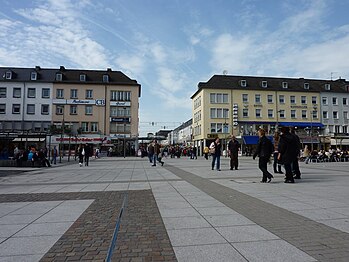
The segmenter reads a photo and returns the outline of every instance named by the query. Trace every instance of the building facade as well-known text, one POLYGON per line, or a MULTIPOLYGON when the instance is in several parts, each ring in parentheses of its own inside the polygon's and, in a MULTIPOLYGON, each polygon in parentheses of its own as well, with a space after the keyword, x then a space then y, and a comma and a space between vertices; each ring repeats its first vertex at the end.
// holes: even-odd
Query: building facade
MULTIPOLYGON (((319 149, 322 142, 320 136, 325 134, 325 125, 322 120, 322 97, 324 92, 340 97, 344 101, 348 96, 345 80, 332 81, 307 79, 237 76, 215 75, 207 82, 200 82, 197 90, 192 97, 193 127, 193 136, 196 146, 202 148, 210 143, 216 137, 221 138, 225 146, 231 133, 238 137, 247 150, 258 142, 257 129, 264 128, 271 137, 279 126, 294 126, 303 143, 319 149)), ((341 126, 345 129, 345 122, 341 126)))

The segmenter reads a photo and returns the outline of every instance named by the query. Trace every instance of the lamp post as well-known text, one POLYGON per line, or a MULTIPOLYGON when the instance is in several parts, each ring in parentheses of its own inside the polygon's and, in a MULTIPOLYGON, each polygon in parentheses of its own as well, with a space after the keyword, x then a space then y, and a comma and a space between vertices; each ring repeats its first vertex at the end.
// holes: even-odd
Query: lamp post
POLYGON ((124 139, 123 143, 124 141, 123 146, 123 156, 125 159, 126 155, 126 124, 125 120, 126 122, 125 116, 126 118, 126 107, 122 108, 124 109, 124 139))
POLYGON ((313 145, 313 123, 314 113, 317 113, 316 107, 313 107, 313 110, 311 112, 311 127, 310 131, 311 147, 311 151, 312 153, 314 148, 313 145))

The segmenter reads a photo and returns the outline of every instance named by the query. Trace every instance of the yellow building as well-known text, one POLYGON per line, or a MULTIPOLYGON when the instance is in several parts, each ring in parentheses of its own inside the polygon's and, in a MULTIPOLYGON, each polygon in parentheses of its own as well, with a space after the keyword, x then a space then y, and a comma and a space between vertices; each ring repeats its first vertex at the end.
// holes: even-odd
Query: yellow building
MULTIPOLYGON (((264 128, 268 135, 273 135, 277 126, 292 126, 296 128, 298 135, 302 138, 302 142, 308 143, 310 138, 309 130, 316 130, 320 132, 323 126, 320 120, 320 90, 325 81, 302 79, 261 77, 241 76, 214 75, 208 82, 200 82, 197 90, 191 98, 193 102, 193 136, 194 144, 201 150, 212 141, 216 137, 222 138, 224 147, 230 135, 233 134, 240 139, 240 142, 245 145, 254 145, 258 142, 257 131, 260 128, 264 128)), ((314 134, 313 143, 319 143, 314 134)))

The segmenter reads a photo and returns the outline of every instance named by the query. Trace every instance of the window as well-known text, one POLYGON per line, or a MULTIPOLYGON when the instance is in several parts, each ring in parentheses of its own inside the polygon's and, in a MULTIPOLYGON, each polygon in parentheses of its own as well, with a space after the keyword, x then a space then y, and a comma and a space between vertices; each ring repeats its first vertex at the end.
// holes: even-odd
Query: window
POLYGON ((219 123, 211 123, 211 133, 224 133, 222 132, 227 131, 228 133, 227 128, 223 131, 223 125, 225 124, 219 123))
POLYGON ((241 80, 240 83, 241 88, 242 87, 246 87, 247 85, 247 81, 245 80, 241 80))
POLYGON ((15 114, 20 114, 21 105, 19 104, 13 104, 12 107, 12 113, 15 114))
POLYGON ((62 74, 60 73, 56 73, 56 79, 55 77, 56 81, 62 81, 62 74))
POLYGON ((56 108, 56 115, 63 115, 64 111, 64 106, 61 105, 57 105, 56 108))
POLYGON ((312 112, 312 117, 313 119, 317 119, 318 117, 318 111, 314 110, 312 112))
POLYGON ((210 111, 210 117, 213 118, 228 118, 229 116, 229 109, 215 108, 211 108, 210 111))
POLYGON ((325 84, 325 90, 329 91, 330 89, 331 91, 331 87, 330 84, 325 84))
POLYGON ((245 108, 243 110, 243 117, 246 118, 247 118, 249 114, 248 115, 248 110, 249 109, 245 108))
POLYGON ((70 105, 70 115, 76 115, 77 113, 77 105, 70 105))
POLYGON ((85 115, 92 115, 93 112, 92 109, 93 108, 92 105, 86 105, 85 108, 85 115))
POLYGON ((333 97, 332 100, 332 104, 334 105, 338 105, 338 101, 337 97, 333 97))
POLYGON ((98 122, 91 122, 91 132, 98 132, 98 122))
POLYGON ((5 75, 5 78, 8 79, 12 79, 12 72, 11 71, 7 71, 5 75))
POLYGON ((263 81, 262 80, 261 85, 263 88, 267 88, 268 84, 267 86, 267 81, 263 81))
POLYGON ((307 102, 306 96, 301 96, 301 104, 306 104, 307 102))
POLYGON ((37 80, 37 72, 31 72, 31 80, 34 80, 32 81, 37 80))
POLYGON ((5 114, 6 112, 6 104, 0 104, 0 114, 5 114))
POLYGON ((328 111, 323 111, 323 119, 328 119, 328 111))
POLYGON ((242 94, 242 100, 244 103, 248 102, 248 94, 242 94))
POLYGON ((267 95, 267 99, 268 103, 273 103, 273 95, 267 95))
POLYGON ((27 97, 30 98, 35 98, 36 96, 36 89, 34 88, 28 88, 28 93, 27 97))
POLYGON ((296 104, 296 100, 295 96, 291 95, 293 96, 290 96, 290 103, 292 104, 296 104))
POLYGON ((282 82, 282 88, 286 88, 284 89, 288 88, 288 82, 282 82))
POLYGON ((302 118, 305 119, 307 118, 307 110, 302 110, 302 118))
POLYGON ((82 132, 88 132, 89 131, 88 126, 88 122, 82 122, 81 124, 81 128, 82 132))
POLYGON ((284 95, 279 95, 279 102, 280 104, 284 104, 285 103, 285 99, 284 95))
POLYGON ((27 114, 35 114, 35 104, 27 104, 27 114))
POLYGON ((104 76, 103 74, 103 80, 102 78, 103 82, 109 82, 109 76, 105 74, 104 76))
POLYGON ((328 105, 328 101, 327 97, 322 97, 322 104, 324 105, 328 105))
POLYGON ((7 91, 6 87, 0 87, 0 98, 6 98, 7 91))
POLYGON ((255 112, 256 118, 261 118, 261 109, 256 109, 255 112))
POLYGON ((228 103, 228 94, 216 93, 211 93, 210 96, 210 102, 213 103, 228 103))
POLYGON ((111 91, 111 101, 130 101, 131 99, 131 92, 127 91, 111 91))
POLYGON ((49 113, 49 105, 47 104, 42 104, 41 107, 41 114, 44 115, 48 115, 49 113))
POLYGON ((349 112, 345 111, 343 113, 343 118, 344 120, 348 120, 348 113, 349 112))
POLYGON ((273 118, 274 117, 273 113, 273 109, 268 109, 268 118, 273 118))
POLYGON ((130 107, 122 108, 124 107, 111 107, 110 115, 116 117, 114 116, 119 117, 129 117, 130 115, 130 107))
POLYGON ((86 90, 86 99, 92 99, 93 97, 93 90, 86 90))
POLYGON ((348 126, 342 126, 342 132, 344 133, 348 133, 348 126))
POLYGON ((74 99, 76 99, 78 96, 77 92, 78 94, 78 90, 76 89, 71 89, 70 92, 70 97, 74 99))
POLYGON ((84 74, 80 74, 80 80, 81 82, 85 82, 86 80, 86 75, 84 74))
POLYGON ((43 88, 42 91, 42 98, 50 98, 50 89, 48 88, 43 88))
POLYGON ((255 103, 261 103, 261 98, 260 94, 256 94, 255 97, 255 103))
POLYGON ((13 98, 20 98, 21 96, 21 88, 13 88, 13 98))
POLYGON ((343 104, 344 105, 348 105, 348 98, 343 98, 343 102, 342 100, 343 104))
POLYGON ((340 133, 340 126, 339 125, 335 125, 335 133, 340 133))
POLYGON ((279 113, 280 111, 280 116, 279 114, 280 118, 285 118, 285 110, 280 110, 279 113))
POLYGON ((291 118, 295 119, 296 117, 296 110, 291 110, 290 117, 291 115, 291 118))
POLYGON ((312 96, 312 104, 317 104, 317 97, 316 96, 312 96))
POLYGON ((308 83, 304 83, 304 89, 309 89, 310 88, 310 84, 308 83))
POLYGON ((334 119, 338 119, 338 111, 333 111, 333 117, 334 119))
POLYGON ((64 98, 64 90, 62 89, 57 89, 56 92, 56 98, 64 98))

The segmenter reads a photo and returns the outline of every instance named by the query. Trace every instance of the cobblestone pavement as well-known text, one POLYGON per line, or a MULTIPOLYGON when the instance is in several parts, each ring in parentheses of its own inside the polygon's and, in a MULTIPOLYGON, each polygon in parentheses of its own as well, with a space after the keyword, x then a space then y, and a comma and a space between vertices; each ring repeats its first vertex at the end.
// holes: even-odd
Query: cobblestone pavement
POLYGON ((349 187, 348 163, 312 163, 308 165, 301 163, 302 179, 291 185, 283 183, 283 176, 277 174, 271 184, 259 184, 261 176, 256 163, 249 158, 241 158, 239 170, 229 171, 229 159, 222 158, 222 172, 211 170, 210 162, 200 158, 196 160, 182 159, 166 159, 165 166, 151 167, 147 159, 131 158, 103 158, 91 161, 89 167, 80 167, 74 163, 43 169, 9 170, 6 176, 0 177, 0 261, 104 261, 108 250, 124 196, 127 195, 127 205, 123 214, 112 261, 293 261, 349 261, 349 187))

